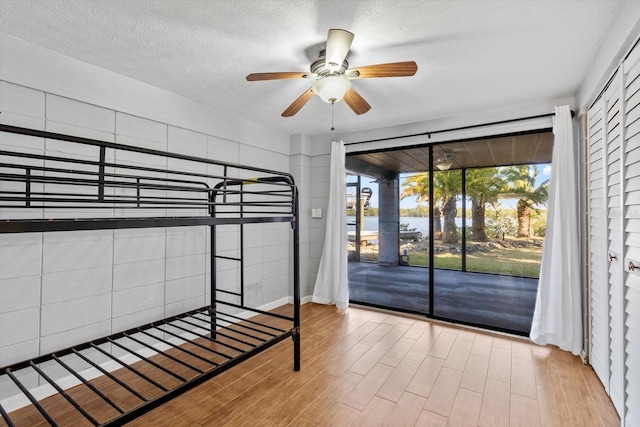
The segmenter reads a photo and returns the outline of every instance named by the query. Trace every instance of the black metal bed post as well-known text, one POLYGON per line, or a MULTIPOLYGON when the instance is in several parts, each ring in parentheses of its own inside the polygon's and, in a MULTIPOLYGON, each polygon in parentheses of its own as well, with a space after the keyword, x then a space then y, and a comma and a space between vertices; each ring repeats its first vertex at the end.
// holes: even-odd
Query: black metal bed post
MULTIPOLYGON (((217 307, 216 300, 217 284, 216 280, 217 276, 216 259, 216 225, 212 224, 210 227, 210 315, 212 319, 210 331, 210 335, 212 339, 216 338, 216 320, 217 307)), ((211 191, 209 193, 209 199, 210 205, 209 209, 211 217, 216 217, 215 204, 215 193, 211 191)))
MULTIPOLYGON (((240 287, 239 291, 240 295, 240 305, 243 306, 245 305, 245 274, 244 251, 244 224, 242 223, 239 225, 240 229, 240 250, 239 254, 240 270, 240 287)), ((244 218, 244 184, 243 181, 240 185, 240 218, 244 218)))
POLYGON ((301 350, 300 327, 301 323, 300 308, 300 258, 299 243, 300 239, 299 232, 300 221, 299 214, 299 199, 297 187, 294 186, 294 207, 292 227, 293 227, 294 259, 294 276, 293 280, 294 306, 294 329, 292 339, 293 337, 294 349, 294 371, 300 371, 301 350))
POLYGON ((98 197, 99 201, 104 201, 105 193, 105 171, 106 153, 106 149, 103 145, 99 149, 99 156, 98 179, 98 197))

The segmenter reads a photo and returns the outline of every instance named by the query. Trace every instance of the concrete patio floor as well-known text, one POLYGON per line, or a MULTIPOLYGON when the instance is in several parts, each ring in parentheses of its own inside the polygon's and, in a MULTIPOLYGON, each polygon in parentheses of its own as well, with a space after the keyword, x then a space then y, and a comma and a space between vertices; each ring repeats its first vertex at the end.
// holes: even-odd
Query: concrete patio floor
MULTIPOLYGON (((534 310, 538 279, 440 269, 434 269, 434 316, 470 324, 528 335, 534 310)), ((375 263, 359 262, 349 262, 349 276, 350 298, 351 302, 427 314, 429 308, 429 269, 424 267, 400 266, 381 266, 375 263)))

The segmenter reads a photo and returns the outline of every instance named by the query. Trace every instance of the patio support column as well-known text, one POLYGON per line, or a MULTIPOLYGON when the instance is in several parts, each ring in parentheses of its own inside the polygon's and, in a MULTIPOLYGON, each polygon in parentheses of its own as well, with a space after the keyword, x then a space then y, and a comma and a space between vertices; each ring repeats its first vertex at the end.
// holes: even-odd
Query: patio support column
POLYGON ((387 266, 395 266, 399 264, 399 181, 397 173, 396 175, 380 181, 379 186, 379 264, 387 266))

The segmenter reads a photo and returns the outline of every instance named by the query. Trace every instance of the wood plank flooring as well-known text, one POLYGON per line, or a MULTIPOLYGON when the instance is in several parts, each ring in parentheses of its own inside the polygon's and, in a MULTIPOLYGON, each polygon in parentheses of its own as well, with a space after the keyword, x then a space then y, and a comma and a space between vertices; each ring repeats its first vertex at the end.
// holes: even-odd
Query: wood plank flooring
POLYGON ((520 339, 480 332, 403 316, 351 307, 345 311, 314 304, 305 304, 302 308, 302 371, 294 372, 292 368, 292 346, 290 341, 283 342, 130 423, 131 426, 426 426, 619 426, 620 421, 612 404, 591 368, 575 357, 554 347, 541 347, 520 339))

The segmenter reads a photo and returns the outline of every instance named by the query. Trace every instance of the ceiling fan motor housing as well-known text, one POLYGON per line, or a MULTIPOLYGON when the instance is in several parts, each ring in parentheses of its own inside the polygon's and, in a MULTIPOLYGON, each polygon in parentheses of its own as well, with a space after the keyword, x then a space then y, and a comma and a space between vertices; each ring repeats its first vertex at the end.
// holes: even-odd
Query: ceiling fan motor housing
POLYGON ((349 65, 347 60, 345 59, 342 64, 341 67, 334 71, 333 71, 326 66, 326 61, 325 50, 322 50, 317 60, 312 63, 310 67, 310 71, 315 74, 320 78, 325 77, 329 75, 345 75, 347 69, 349 65))

